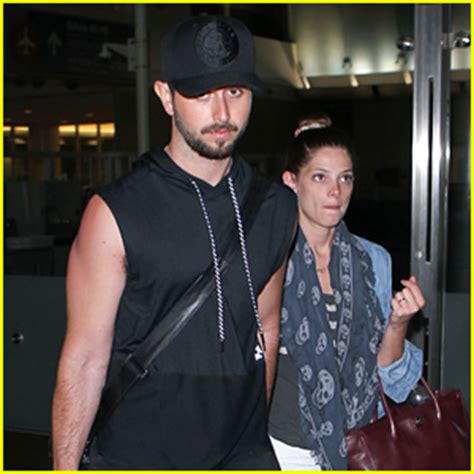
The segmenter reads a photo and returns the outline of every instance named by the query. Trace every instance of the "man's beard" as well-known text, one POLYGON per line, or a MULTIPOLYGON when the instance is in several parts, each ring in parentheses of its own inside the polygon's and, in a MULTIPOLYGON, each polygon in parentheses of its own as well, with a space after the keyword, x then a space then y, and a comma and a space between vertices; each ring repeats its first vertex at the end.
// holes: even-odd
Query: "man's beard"
POLYGON ((219 130, 225 129, 230 131, 237 132, 232 141, 228 142, 223 139, 217 139, 214 146, 206 143, 199 137, 192 134, 186 127, 175 108, 174 118, 176 126, 179 131, 190 148, 203 157, 217 160, 224 159, 232 155, 237 143, 245 131, 247 125, 247 121, 240 130, 234 125, 228 122, 224 123, 218 123, 205 127, 200 132, 204 134, 219 130))

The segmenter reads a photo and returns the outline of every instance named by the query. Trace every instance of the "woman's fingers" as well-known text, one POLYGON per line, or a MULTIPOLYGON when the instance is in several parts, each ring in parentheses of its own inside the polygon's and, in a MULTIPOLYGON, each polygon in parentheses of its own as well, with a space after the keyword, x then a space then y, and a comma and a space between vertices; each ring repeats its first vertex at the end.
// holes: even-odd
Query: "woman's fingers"
POLYGON ((401 280, 401 282, 404 287, 403 289, 395 293, 392 303, 393 315, 400 321, 407 321, 423 307, 425 303, 425 300, 421 291, 417 283, 416 277, 412 276, 406 280, 401 280))
POLYGON ((401 284, 405 287, 401 290, 396 292, 392 300, 393 314, 399 318, 410 318, 422 308, 425 303, 425 299, 421 290, 416 280, 416 276, 412 276, 406 280, 401 280, 401 284))
POLYGON ((421 309, 425 305, 425 300, 421 290, 416 281, 416 277, 412 276, 407 280, 401 280, 402 285, 405 287, 402 291, 405 298, 416 305, 418 309, 417 310, 421 309))

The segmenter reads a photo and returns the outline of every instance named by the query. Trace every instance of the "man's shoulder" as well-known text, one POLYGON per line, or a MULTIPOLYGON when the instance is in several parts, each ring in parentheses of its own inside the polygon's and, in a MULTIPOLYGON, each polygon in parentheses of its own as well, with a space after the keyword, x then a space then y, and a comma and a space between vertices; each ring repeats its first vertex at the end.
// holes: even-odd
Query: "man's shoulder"
POLYGON ((281 181, 277 179, 264 174, 258 171, 255 171, 259 179, 267 187, 266 200, 275 200, 281 202, 282 205, 286 205, 290 208, 294 207, 296 210, 296 195, 291 189, 284 185, 281 181))
MULTIPOLYGON (((292 209, 296 211, 297 207, 296 202, 296 197, 295 193, 278 179, 270 176, 259 171, 256 167, 244 160, 238 153, 235 157, 240 163, 244 170, 245 175, 252 175, 259 179, 256 179, 257 185, 264 185, 267 189, 265 196, 265 202, 277 203, 284 208, 282 212, 291 212, 292 209)), ((248 183, 252 181, 247 181, 248 183)))
POLYGON ((259 215, 262 222, 265 222, 273 236, 279 235, 285 243, 290 240, 296 225, 298 213, 296 195, 292 190, 277 180, 266 176, 262 179, 266 179, 268 188, 259 215))
POLYGON ((272 189, 273 187, 275 193, 281 196, 285 199, 296 203, 296 196, 294 192, 287 186, 282 183, 281 181, 274 178, 268 178, 271 180, 272 184, 272 189))
POLYGON ((297 201, 295 193, 289 188, 285 185, 279 181, 272 179, 269 189, 269 198, 274 200, 274 203, 278 206, 278 210, 283 213, 296 214, 297 212, 297 201))

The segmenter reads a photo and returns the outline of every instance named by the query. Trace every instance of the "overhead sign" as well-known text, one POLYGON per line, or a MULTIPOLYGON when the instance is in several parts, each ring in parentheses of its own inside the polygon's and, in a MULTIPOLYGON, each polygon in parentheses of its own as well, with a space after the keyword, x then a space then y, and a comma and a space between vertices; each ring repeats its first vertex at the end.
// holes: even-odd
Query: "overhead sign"
POLYGON ((126 79, 134 77, 127 67, 128 57, 114 52, 106 58, 100 54, 105 44, 126 45, 129 39, 134 37, 134 30, 132 26, 89 19, 28 10, 21 5, 7 5, 5 9, 5 73, 33 76, 43 75, 49 77, 54 75, 80 77, 101 77, 105 79, 126 79))

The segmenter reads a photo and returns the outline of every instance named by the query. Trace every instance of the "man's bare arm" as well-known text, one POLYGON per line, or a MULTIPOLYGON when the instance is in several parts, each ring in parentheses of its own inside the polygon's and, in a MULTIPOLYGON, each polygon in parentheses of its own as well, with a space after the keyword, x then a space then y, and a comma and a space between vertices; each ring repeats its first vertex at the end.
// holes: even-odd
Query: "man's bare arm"
POLYGON ((264 330, 265 344, 266 379, 267 397, 267 402, 270 401, 275 373, 278 348, 280 336, 280 315, 282 294, 282 290, 286 267, 286 259, 278 270, 274 273, 263 289, 258 298, 258 307, 262 324, 264 330))
POLYGON ((79 232, 70 250, 66 282, 68 323, 66 335, 59 363, 53 402, 52 424, 53 428, 53 467, 57 470, 78 470, 80 458, 98 407, 110 357, 116 313, 126 280, 125 253, 120 233, 112 213, 100 197, 94 196, 85 210, 79 232))

